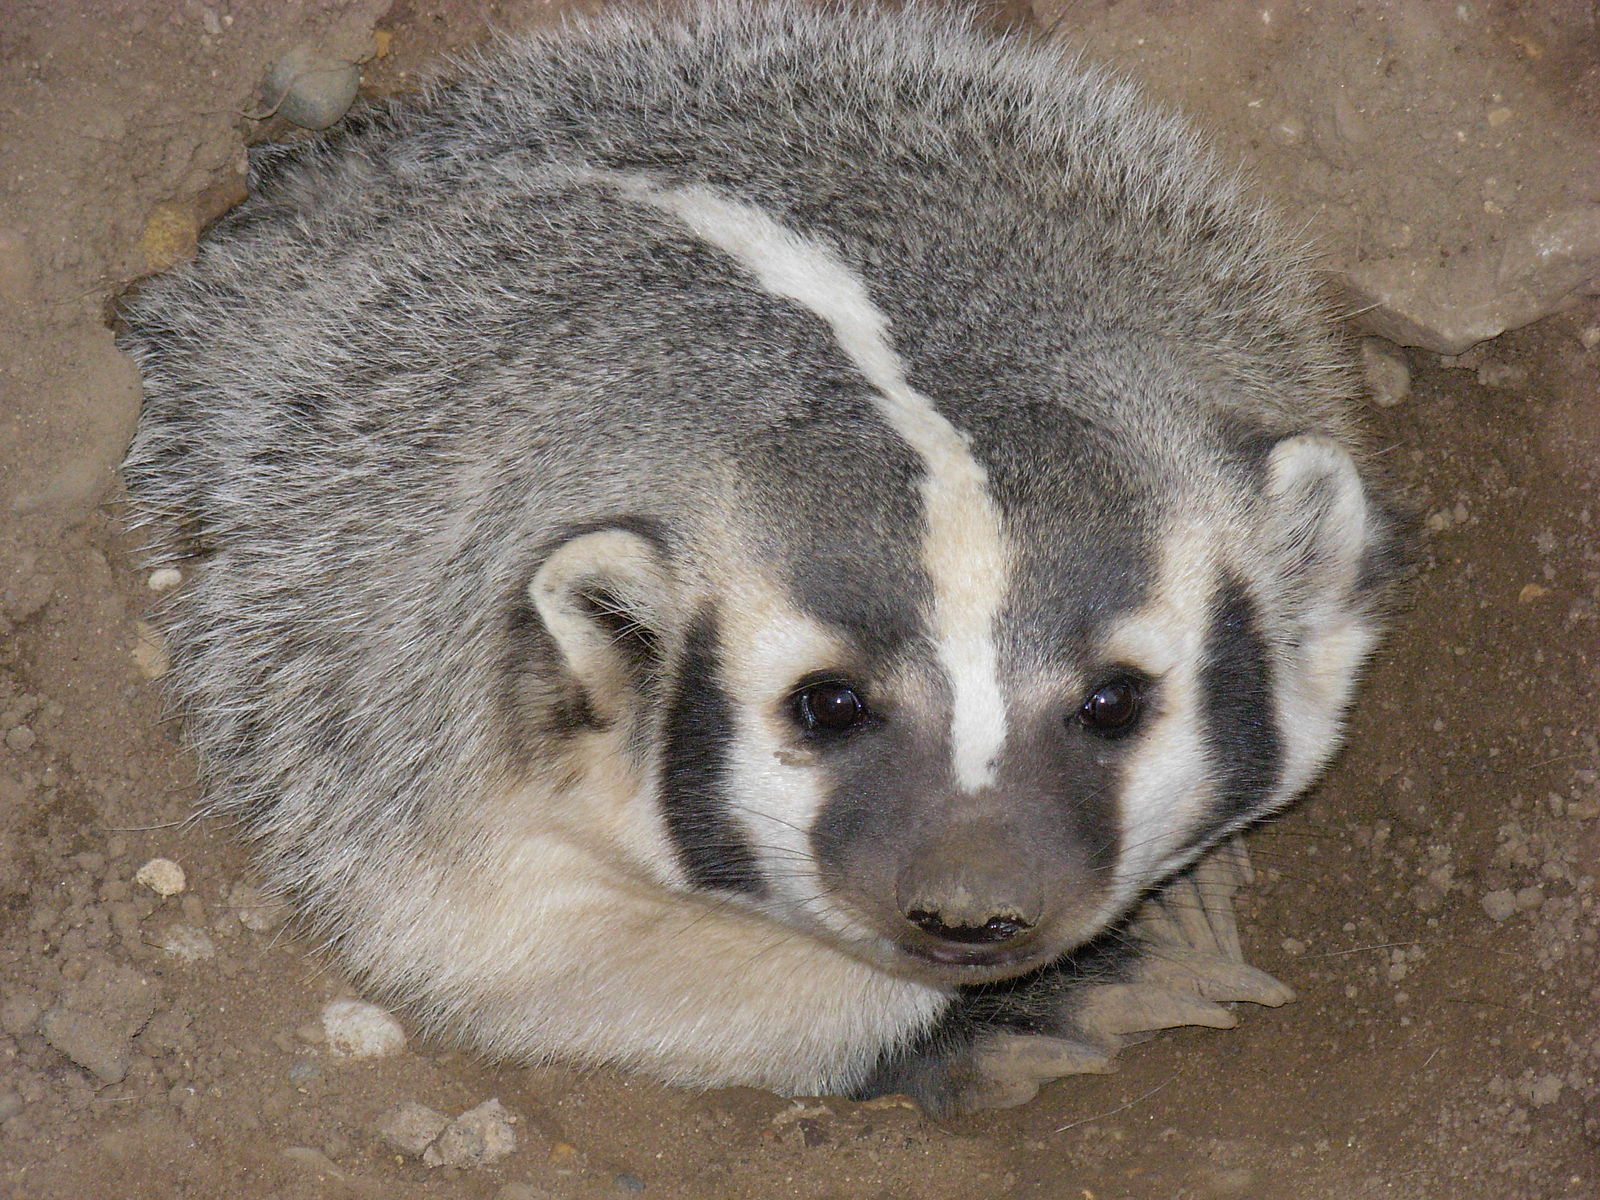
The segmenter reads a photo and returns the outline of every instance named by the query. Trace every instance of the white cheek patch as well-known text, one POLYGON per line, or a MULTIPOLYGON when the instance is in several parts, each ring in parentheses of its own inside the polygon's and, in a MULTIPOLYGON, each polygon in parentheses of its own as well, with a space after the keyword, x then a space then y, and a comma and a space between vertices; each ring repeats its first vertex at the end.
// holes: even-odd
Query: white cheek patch
POLYGON ((1204 816, 1211 797, 1200 680, 1215 577, 1208 534, 1201 529, 1173 530, 1162 540, 1168 549, 1153 593, 1156 598, 1115 626, 1102 649, 1107 660, 1139 668, 1160 682, 1160 714, 1140 732, 1124 772, 1120 808, 1122 845, 1118 860, 1115 900, 1126 901, 1163 869, 1165 857, 1204 816))
POLYGON ((1298 660, 1284 673, 1279 692, 1280 735, 1284 744, 1282 784, 1285 796, 1294 795, 1308 785, 1337 747, 1345 710, 1362 667, 1376 640, 1376 629, 1368 619, 1349 613, 1335 627, 1319 629, 1306 643, 1298 660))
POLYGON ((836 636, 785 601, 777 589, 748 583, 736 595, 724 598, 721 620, 724 685, 733 702, 736 729, 728 751, 729 785, 726 792, 738 805, 729 815, 739 823, 761 864, 761 875, 774 899, 785 909, 809 908, 821 890, 808 835, 826 798, 825 780, 807 754, 794 750, 794 729, 787 725, 786 687, 822 664, 839 661, 844 651, 836 636))
POLYGON ((827 324, 843 353, 875 389, 878 411, 923 461, 921 490, 926 526, 921 558, 934 588, 934 643, 952 692, 951 739, 954 775, 959 785, 971 792, 994 783, 994 763, 1007 737, 1007 708, 999 683, 994 628, 1008 585, 1008 551, 984 468, 972 457, 966 437, 936 410, 931 400, 911 387, 889 336, 888 319, 872 302, 863 281, 825 245, 786 228, 759 209, 698 186, 660 190, 636 176, 602 176, 628 198, 670 214, 694 234, 744 265, 768 293, 799 303, 827 324))

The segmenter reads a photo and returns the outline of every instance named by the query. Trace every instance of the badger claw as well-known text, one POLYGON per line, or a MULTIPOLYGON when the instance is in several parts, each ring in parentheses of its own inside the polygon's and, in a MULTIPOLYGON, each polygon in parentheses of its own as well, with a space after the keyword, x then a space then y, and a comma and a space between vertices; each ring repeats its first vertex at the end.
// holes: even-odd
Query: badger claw
POLYGON ((919 1093, 918 1101, 931 1111, 942 1114, 1019 1105, 1031 1099, 1043 1084, 1062 1076, 1113 1071, 1116 1052, 1145 1034, 1186 1025, 1231 1029, 1239 1020, 1230 1005, 1242 1001, 1276 1008, 1294 998, 1294 991, 1275 978, 1243 961, 1232 905, 1233 894, 1253 877, 1242 843, 1236 839, 1224 844, 1140 908, 1125 934, 1142 948, 1137 958, 1103 981, 1075 979, 1057 997, 1049 1034, 993 1030, 976 1039, 950 1067, 939 1086, 919 1093))
POLYGON ((1225 1005, 1242 1001, 1275 1008, 1295 998, 1292 988, 1244 962, 1231 900, 1236 890, 1254 876, 1242 840, 1234 837, 1142 906, 1127 933, 1142 944, 1142 955, 1113 982, 1083 985, 1069 995, 1069 1025, 1086 1037, 1116 1047, 1124 1036, 1187 1025, 1230 1028, 1238 1019, 1225 1005))
POLYGON ((959 1103, 962 1110, 1012 1108, 1031 1100, 1043 1084, 1068 1075, 1105 1073, 1114 1069, 1112 1051, 1084 1041, 1042 1035, 993 1033, 980 1040, 973 1048, 973 1077, 959 1103))

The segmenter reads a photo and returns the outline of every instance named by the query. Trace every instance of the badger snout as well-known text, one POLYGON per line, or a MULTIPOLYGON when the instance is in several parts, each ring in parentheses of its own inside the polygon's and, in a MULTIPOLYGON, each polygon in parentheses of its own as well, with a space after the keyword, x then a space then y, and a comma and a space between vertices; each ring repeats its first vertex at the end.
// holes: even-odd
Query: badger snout
POLYGON ((988 968, 1012 973, 1058 956, 1083 936, 1078 917, 1089 909, 1085 873, 1075 869, 1068 856, 1049 861, 1014 831, 965 827, 954 828, 904 861, 894 881, 894 941, 908 956, 942 966, 988 968))

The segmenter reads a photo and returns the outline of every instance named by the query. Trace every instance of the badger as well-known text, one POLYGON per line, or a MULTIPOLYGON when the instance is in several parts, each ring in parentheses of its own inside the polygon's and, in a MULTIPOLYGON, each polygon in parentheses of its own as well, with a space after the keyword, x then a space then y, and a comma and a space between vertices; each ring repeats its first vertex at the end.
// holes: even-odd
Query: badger
POLYGON ((187 582, 157 613, 208 809, 241 822, 269 880, 373 993, 407 1006, 423 1027, 513 1061, 611 1065, 690 1086, 754 1085, 792 1094, 905 1092, 938 1113, 1025 1100, 1045 1079, 1104 1067, 1123 1036, 1185 1022, 1230 1025, 1229 1000, 1281 1003, 1288 990, 1242 962, 1227 897, 1245 871, 1228 838, 1301 792, 1327 761, 1380 622, 1394 523, 1354 426, 1352 373, 1306 257, 1188 127, 1056 47, 942 11, 703 1, 670 12, 625 8, 500 43, 418 97, 369 107, 317 140, 254 152, 250 198, 209 232, 194 263, 146 284, 124 309, 121 341, 143 367, 147 398, 124 472, 132 521, 187 582))

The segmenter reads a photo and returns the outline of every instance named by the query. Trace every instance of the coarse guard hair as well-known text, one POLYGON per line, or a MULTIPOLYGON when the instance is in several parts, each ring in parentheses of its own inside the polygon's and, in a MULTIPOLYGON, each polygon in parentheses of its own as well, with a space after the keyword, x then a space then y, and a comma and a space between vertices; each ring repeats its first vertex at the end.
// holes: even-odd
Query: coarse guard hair
POLYGON ((1145 897, 1219 841, 1299 793, 1332 753, 1389 572, 1391 525, 1351 428, 1352 375, 1302 257, 1183 125, 1054 48, 932 9, 817 8, 782 2, 619 10, 500 43, 418 97, 360 111, 323 138, 254 153, 250 198, 208 233, 194 262, 145 285, 125 308, 122 342, 143 368, 147 401, 124 470, 133 519, 187 580, 157 614, 209 809, 242 822, 270 879, 367 983, 435 1029, 502 1056, 621 1065, 685 1084, 756 1084, 789 1092, 907 1090, 949 1108, 980 1095, 985 1038, 1063 1036, 1082 990, 1117 974, 1100 949, 1145 897))

